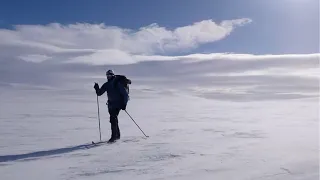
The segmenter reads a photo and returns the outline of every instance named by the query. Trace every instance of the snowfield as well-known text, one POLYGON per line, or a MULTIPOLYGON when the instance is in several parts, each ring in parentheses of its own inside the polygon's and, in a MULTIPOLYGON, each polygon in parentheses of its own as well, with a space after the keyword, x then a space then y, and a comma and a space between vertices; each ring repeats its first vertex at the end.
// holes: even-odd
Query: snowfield
MULTIPOLYGON (((179 92, 174 91, 162 92, 146 88, 133 90, 127 110, 146 134, 151 137, 146 138, 125 112, 121 111, 119 118, 121 134, 121 139, 113 144, 105 144, 97 146, 90 146, 91 141, 99 141, 98 123, 96 97, 92 90, 82 91, 80 89, 71 91, 8 87, 2 86, 0 109, 0 180, 105 180, 192 180, 196 179, 207 180, 217 179, 226 180, 319 180, 319 135, 319 101, 318 97, 308 98, 274 98, 258 100, 233 100, 232 96, 227 99, 208 98, 192 95, 189 91, 179 92)), ((110 126, 106 104, 106 96, 99 97, 100 107, 102 138, 106 141, 110 136, 110 126)))

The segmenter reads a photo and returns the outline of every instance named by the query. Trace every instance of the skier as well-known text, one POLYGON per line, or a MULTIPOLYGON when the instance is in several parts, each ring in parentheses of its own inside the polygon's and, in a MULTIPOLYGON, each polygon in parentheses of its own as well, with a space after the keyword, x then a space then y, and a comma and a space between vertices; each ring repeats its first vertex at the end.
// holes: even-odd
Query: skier
MULTIPOLYGON (((107 82, 103 84, 101 88, 99 88, 99 84, 95 83, 94 88, 95 90, 97 95, 100 96, 107 92, 108 101, 107 101, 109 116, 110 114, 111 132, 111 137, 108 142, 113 142, 116 140, 120 139, 120 131, 118 123, 118 116, 121 109, 126 111, 126 107, 129 99, 129 93, 125 85, 121 83, 121 78, 118 77, 123 77, 125 76, 121 76, 115 75, 113 70, 107 70, 106 75, 108 80, 107 82)), ((128 81, 131 83, 130 79, 124 79, 128 81)))

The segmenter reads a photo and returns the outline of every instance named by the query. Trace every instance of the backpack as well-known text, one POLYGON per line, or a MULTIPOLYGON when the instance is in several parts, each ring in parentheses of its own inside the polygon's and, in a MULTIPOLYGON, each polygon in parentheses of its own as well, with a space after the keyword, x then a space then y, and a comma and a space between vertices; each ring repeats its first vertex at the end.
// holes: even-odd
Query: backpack
POLYGON ((117 84, 119 82, 123 85, 129 95, 129 84, 131 84, 131 80, 129 79, 124 75, 115 75, 115 78, 114 83, 117 84))

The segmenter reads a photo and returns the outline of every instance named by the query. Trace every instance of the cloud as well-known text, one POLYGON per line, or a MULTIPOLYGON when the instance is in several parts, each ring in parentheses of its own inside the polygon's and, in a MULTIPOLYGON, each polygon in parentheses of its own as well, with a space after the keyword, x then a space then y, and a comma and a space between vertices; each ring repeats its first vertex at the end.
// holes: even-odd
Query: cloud
POLYGON ((39 62, 42 62, 49 59, 51 57, 49 57, 45 55, 42 55, 37 54, 33 55, 29 55, 21 56, 19 58, 28 62, 37 62, 35 63, 39 62))
MULTIPOLYGON (((102 65, 96 66, 89 65, 89 62, 81 63, 62 63, 58 64, 38 63, 32 63, 24 61, 15 60, 3 62, 0 68, 0 86, 3 88, 11 88, 12 83, 24 85, 15 87, 36 87, 33 89, 54 88, 58 88, 74 91, 82 90, 91 95, 93 82, 103 83, 106 81, 105 72, 108 69, 114 69, 117 74, 125 74, 133 81, 131 94, 133 98, 150 97, 148 96, 157 97, 164 94, 171 95, 181 95, 185 94, 210 99, 246 101, 250 100, 291 99, 317 97, 319 96, 319 54, 293 55, 265 55, 238 55, 243 58, 237 57, 237 54, 216 54, 206 55, 196 54, 198 55, 176 56, 140 56, 135 58, 142 60, 137 63, 114 64, 106 62, 103 58, 101 59, 102 65), (146 57, 150 58, 150 61, 145 61, 146 57), (151 61, 152 57, 158 61, 151 61), (147 89, 138 87, 148 87, 148 91, 147 89)), ((116 57, 120 57, 115 50, 116 57)))
POLYGON ((104 25, 105 24, 92 24, 80 23, 67 25, 63 25, 56 23, 45 25, 15 25, 13 30, 5 29, 0 29, 0 59, 11 57, 17 57, 20 59, 30 61, 30 57, 37 57, 42 56, 51 58, 42 58, 42 60, 61 61, 79 61, 83 62, 84 59, 90 58, 90 62, 94 64, 101 64, 102 59, 107 59, 106 61, 113 64, 117 63, 122 64, 126 62, 132 62, 134 55, 154 55, 179 51, 187 51, 198 47, 199 45, 218 41, 226 37, 237 27, 245 25, 251 22, 251 19, 243 19, 227 20, 217 23, 210 20, 206 20, 182 27, 178 27, 172 30, 162 27, 157 24, 152 24, 136 30, 104 25))
POLYGON ((215 65, 219 65, 220 61, 224 64, 237 64, 239 65, 238 69, 241 69, 243 65, 246 66, 252 66, 264 68, 268 66, 273 66, 280 67, 278 66, 303 67, 314 67, 319 64, 319 60, 320 54, 294 54, 272 55, 265 55, 243 54, 218 53, 200 54, 193 54, 178 56, 147 55, 131 55, 122 51, 116 50, 101 50, 93 54, 76 57, 71 60, 65 61, 65 63, 78 63, 92 65, 118 65, 131 64, 149 61, 182 61, 187 64, 202 63, 202 64, 209 63, 215 63, 215 65))
POLYGON ((0 29, 0 84, 1 88, 25 87, 38 89, 51 88, 78 89, 92 91, 92 83, 96 81, 105 82, 105 69, 113 69, 119 74, 125 74, 133 80, 135 93, 139 91, 143 97, 148 92, 163 94, 171 94, 184 92, 201 97, 218 99, 222 98, 237 99, 253 99, 314 97, 319 95, 319 62, 320 54, 303 54, 263 55, 224 53, 188 54, 187 52, 203 44, 215 42, 224 39, 236 28, 250 23, 251 19, 240 19, 236 20, 229 20, 216 23, 211 20, 207 20, 170 30, 164 27, 154 24, 135 30, 109 26, 102 24, 79 24, 63 25, 55 23, 47 25, 17 25, 14 30, 0 29), (186 52, 180 56, 169 55, 173 52, 186 52), (149 88, 144 89, 138 86, 149 88))
POLYGON ((119 50, 115 49, 109 49, 105 50, 99 50, 89 55, 79 56, 71 59, 71 60, 64 62, 67 63, 81 63, 97 65, 104 65, 108 64, 109 65, 118 64, 116 65, 129 64, 136 63, 132 56, 129 55, 129 54, 119 50))

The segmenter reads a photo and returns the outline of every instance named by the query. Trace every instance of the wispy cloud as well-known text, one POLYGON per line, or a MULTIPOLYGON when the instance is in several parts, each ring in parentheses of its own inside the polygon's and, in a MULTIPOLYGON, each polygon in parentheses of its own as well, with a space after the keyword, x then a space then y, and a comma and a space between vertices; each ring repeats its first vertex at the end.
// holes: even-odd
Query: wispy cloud
POLYGON ((29 57, 35 57, 44 56, 53 61, 82 61, 85 59, 90 59, 89 63, 96 64, 102 64, 103 61, 114 64, 121 64, 134 61, 133 55, 153 55, 173 52, 178 51, 187 51, 195 48, 202 44, 218 41, 228 36, 236 27, 245 25, 251 22, 251 19, 241 19, 227 20, 217 23, 211 20, 206 20, 182 27, 178 27, 172 30, 162 27, 157 24, 152 24, 137 30, 120 28, 122 27, 107 26, 103 24, 77 24, 63 25, 56 23, 45 25, 18 25, 12 30, 4 29, 0 29, 0 58, 9 57, 18 57, 25 61, 29 57))
POLYGON ((35 55, 30 55, 20 56, 19 58, 28 62, 36 62, 34 63, 42 62, 49 59, 51 57, 49 57, 45 55, 41 55, 37 54, 35 55))

